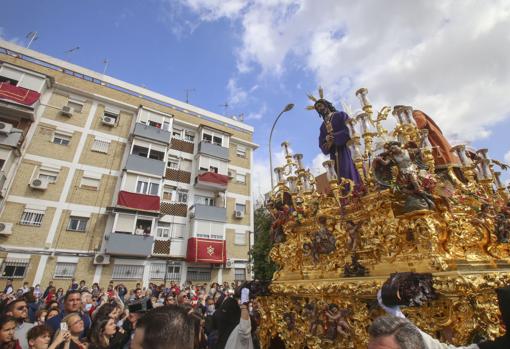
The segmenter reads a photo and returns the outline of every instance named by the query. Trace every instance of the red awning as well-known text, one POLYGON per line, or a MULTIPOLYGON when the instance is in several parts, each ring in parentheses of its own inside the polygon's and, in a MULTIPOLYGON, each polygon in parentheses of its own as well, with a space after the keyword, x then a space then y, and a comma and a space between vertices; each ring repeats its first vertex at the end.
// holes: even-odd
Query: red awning
POLYGON ((30 106, 38 100, 41 94, 35 91, 13 85, 3 81, 0 85, 0 99, 7 99, 25 105, 30 106))
POLYGON ((194 263, 203 263, 222 264, 226 262, 226 244, 225 240, 218 240, 198 238, 191 238, 188 240, 187 251, 187 256, 186 261, 194 263))
POLYGON ((198 176, 198 179, 201 181, 213 183, 218 184, 223 186, 227 186, 229 178, 227 176, 212 172, 206 172, 198 176))
POLYGON ((158 196, 148 195, 124 191, 120 191, 118 197, 117 206, 123 207, 145 211, 160 211, 160 197, 158 196))

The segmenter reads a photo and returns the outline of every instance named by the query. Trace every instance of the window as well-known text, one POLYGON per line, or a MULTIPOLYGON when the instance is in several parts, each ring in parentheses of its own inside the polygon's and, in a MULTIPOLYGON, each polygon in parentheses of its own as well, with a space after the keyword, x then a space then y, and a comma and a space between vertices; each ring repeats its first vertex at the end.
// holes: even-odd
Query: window
POLYGON ((71 216, 69 222, 69 224, 67 230, 72 231, 84 232, 86 229, 87 223, 89 218, 87 217, 83 217, 71 216))
POLYGON ((246 175, 244 174, 236 173, 236 174, 235 178, 237 183, 245 184, 246 182, 246 175))
POLYGON ((217 136, 213 136, 213 144, 220 146, 222 146, 222 138, 217 136))
POLYGON ((151 234, 152 220, 148 219, 137 219, 136 224, 135 236, 136 235, 145 235, 147 236, 151 234))
POLYGON ((196 195, 194 196, 195 200, 195 204, 205 205, 210 206, 215 206, 215 199, 211 197, 202 196, 200 195, 196 195))
POLYGON ((189 131, 185 131, 185 136, 184 138, 185 140, 190 142, 194 142, 195 136, 193 132, 189 131))
POLYGON ((167 164, 168 168, 176 170, 180 169, 179 168, 179 160, 176 158, 172 158, 174 157, 170 158, 169 157, 167 164))
POLYGON ((25 259, 8 259, 3 263, 2 268, 2 278, 24 278, 26 273, 27 267, 28 269, 29 260, 25 259))
POLYGON ((53 136, 52 143, 66 146, 70 143, 71 139, 71 136, 55 132, 53 136))
POLYGON ((166 263, 155 263, 151 264, 150 273, 150 279, 165 279, 165 268, 167 265, 167 269, 166 280, 180 280, 180 265, 174 262, 170 262, 166 263))
POLYGON ((246 158, 246 147, 241 145, 237 145, 236 148, 236 153, 237 157, 246 158))
POLYGON ((235 242, 234 240, 235 245, 245 245, 246 243, 246 232, 242 231, 236 231, 235 234, 235 242))
POLYGON ((211 234, 211 239, 222 240, 223 240, 223 236, 221 235, 211 234))
POLYGON ((242 268, 235 268, 234 273, 234 280, 237 281, 245 281, 246 279, 246 269, 242 268))
POLYGON ((177 193, 177 200, 179 203, 183 203, 187 204, 188 200, 188 191, 180 190, 178 190, 177 193))
POLYGON ((141 280, 143 276, 144 266, 142 265, 127 265, 117 264, 113 266, 112 279, 121 280, 141 280))
POLYGON ((55 183, 57 180, 58 175, 59 171, 44 168, 40 168, 38 172, 38 178, 42 180, 46 180, 49 183, 55 183))
POLYGON ((5 82, 15 86, 17 86, 17 85, 19 81, 14 79, 9 78, 4 76, 0 76, 0 83, 1 83, 5 82))
POLYGON ((150 150, 148 148, 136 145, 134 145, 132 150, 131 154, 136 155, 147 158, 150 150))
POLYGON ((218 168, 214 166, 210 166, 209 168, 209 172, 216 173, 218 173, 218 168))
POLYGON ((25 209, 21 217, 20 224, 23 225, 37 226, 41 226, 45 211, 29 209, 25 209))
POLYGON ((80 188, 87 189, 96 190, 99 188, 100 182, 100 178, 90 177, 89 177, 85 174, 84 174, 81 179, 80 184, 80 188))
POLYGON ((142 179, 144 180, 138 180, 137 185, 136 192, 139 193, 149 195, 153 195, 158 196, 159 194, 159 183, 150 182, 146 179, 142 179))
POLYGON ((188 268, 187 277, 187 281, 209 281, 211 278, 211 269, 192 268, 188 268))
POLYGON ((162 161, 164 160, 165 153, 161 151, 156 151, 158 150, 151 149, 149 154, 149 158, 162 161))
POLYGON ((235 211, 237 211, 245 213, 246 207, 246 205, 242 204, 240 204, 236 203, 235 207, 235 211))
POLYGON ((157 128, 161 128, 162 126, 162 124, 151 120, 149 120, 148 123, 151 126, 157 128))
POLYGON ((210 238, 210 236, 211 235, 202 233, 198 233, 195 235, 199 238, 210 238))
POLYGON ((69 100, 67 104, 67 106, 72 108, 74 112, 79 113, 81 113, 83 108, 83 104, 79 102, 71 100, 69 100))
POLYGON ((109 149, 110 141, 97 138, 95 138, 92 144, 91 150, 93 151, 107 154, 109 149))
POLYGON ((182 139, 182 135, 183 131, 182 129, 174 128, 172 132, 172 137, 178 139, 182 139))
POLYGON ((75 263, 67 263, 57 262, 56 265, 54 274, 54 278, 69 279, 73 278, 76 270, 77 264, 75 263))
POLYGON ((173 191, 174 193, 175 188, 167 186, 165 186, 163 190, 163 192, 162 199, 166 201, 172 201, 173 195, 173 191))
POLYGON ((204 133, 202 139, 204 142, 208 143, 212 143, 212 135, 211 135, 204 133))
POLYGON ((157 231, 157 235, 155 235, 159 238, 169 238, 170 236, 170 223, 166 223, 160 222, 158 224, 157 231))
POLYGON ((168 121, 164 121, 163 124, 163 130, 170 131, 171 125, 170 127, 170 122, 168 121))
POLYGON ((185 233, 185 229, 186 225, 184 224, 177 223, 173 223, 170 228, 171 238, 174 239, 181 239, 183 238, 185 233))

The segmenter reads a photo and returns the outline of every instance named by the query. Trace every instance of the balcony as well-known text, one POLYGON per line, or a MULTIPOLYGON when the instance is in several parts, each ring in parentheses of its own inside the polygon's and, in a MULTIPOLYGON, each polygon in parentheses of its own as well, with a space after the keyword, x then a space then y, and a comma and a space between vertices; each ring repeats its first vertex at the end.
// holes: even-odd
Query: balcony
POLYGON ((228 181, 229 180, 228 176, 212 172, 205 172, 198 175, 195 179, 195 187, 198 189, 202 189, 216 191, 224 191, 227 189, 228 181))
POLYGON ((171 135, 168 131, 152 126, 139 123, 135 123, 135 128, 133 134, 136 136, 147 139, 157 141, 162 143, 169 144, 171 135))
POLYGON ((196 204, 192 206, 191 205, 190 209, 193 218, 199 220, 205 220, 226 223, 227 220, 226 215, 226 208, 222 207, 218 207, 198 204, 196 204))
POLYGON ((229 157, 229 149, 218 145, 203 141, 199 143, 199 145, 198 152, 202 154, 221 159, 221 160, 228 161, 229 157))
POLYGON ((158 212, 160 211, 160 197, 158 196, 148 195, 123 191, 119 191, 117 203, 117 206, 120 207, 132 209, 139 211, 158 212))
POLYGON ((151 255, 154 239, 151 235, 139 235, 119 233, 112 233, 105 236, 106 243, 105 246, 105 253, 112 255, 139 257, 147 257, 151 255))
POLYGON ((2 82, 0 85, 0 99, 8 101, 8 102, 30 107, 39 100, 40 96, 39 92, 28 89, 10 84, 6 82, 2 82))
POLYGON ((187 171, 177 170, 169 168, 167 168, 166 171, 165 175, 165 179, 179 182, 184 183, 191 184, 191 173, 187 171))
POLYGON ((165 173, 165 165, 164 161, 157 160, 136 155, 131 154, 128 157, 125 167, 126 170, 130 170, 132 171, 151 174, 159 177, 163 177, 165 173))
POLYGON ((170 145, 170 148, 174 150, 181 151, 191 154, 195 153, 194 152, 194 144, 195 143, 182 140, 176 138, 172 138, 170 145))
POLYGON ((171 202, 162 201, 160 207, 161 214, 166 215, 185 217, 187 217, 187 213, 188 209, 187 204, 183 203, 171 202))
POLYGON ((226 248, 226 244, 225 240, 219 240, 195 238, 188 239, 186 259, 188 262, 197 263, 225 264, 226 258, 227 253, 226 248))

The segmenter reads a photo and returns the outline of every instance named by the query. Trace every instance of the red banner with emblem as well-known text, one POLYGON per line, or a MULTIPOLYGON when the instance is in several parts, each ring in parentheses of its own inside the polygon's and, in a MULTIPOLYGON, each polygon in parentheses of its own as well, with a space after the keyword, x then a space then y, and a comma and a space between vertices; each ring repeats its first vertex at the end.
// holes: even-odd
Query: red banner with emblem
POLYGON ((187 246, 187 261, 195 263, 203 263, 222 264, 226 262, 226 242, 223 240, 218 240, 198 238, 189 238, 187 246))
POLYGON ((11 100, 17 103, 30 106, 38 100, 41 94, 35 91, 13 85, 3 81, 0 85, 0 99, 6 99, 11 100))

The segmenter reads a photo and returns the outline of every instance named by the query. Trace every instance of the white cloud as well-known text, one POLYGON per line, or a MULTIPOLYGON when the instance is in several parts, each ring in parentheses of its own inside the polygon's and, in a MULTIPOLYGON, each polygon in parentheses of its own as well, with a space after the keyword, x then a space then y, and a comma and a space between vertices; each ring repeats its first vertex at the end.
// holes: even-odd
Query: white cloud
POLYGON ((322 165, 324 161, 329 160, 329 156, 327 156, 322 153, 318 153, 313 159, 310 167, 311 173, 315 176, 317 176, 325 172, 323 165, 322 165))
POLYGON ((510 116, 506 93, 510 88, 510 50, 502 49, 510 46, 510 2, 503 0, 489 0, 482 3, 475 0, 458 1, 398 0, 387 2, 376 0, 341 2, 333 0, 314 1, 310 0, 252 0, 248 1, 194 0, 180 0, 206 20, 228 18, 241 26, 241 44, 236 50, 240 74, 260 67, 263 74, 283 74, 287 62, 301 62, 304 69, 313 73, 317 84, 324 86, 328 97, 336 102, 340 96, 347 96, 354 105, 354 90, 362 86, 369 87, 369 95, 375 106, 409 104, 426 112, 436 120, 447 134, 468 140, 479 139, 490 135, 489 127, 510 116))
POLYGON ((234 105, 242 104, 246 101, 248 97, 248 93, 243 89, 238 86, 236 79, 232 78, 230 78, 227 84, 227 89, 229 93, 229 101, 228 103, 233 106, 234 105))
POLYGON ((254 120, 259 120, 263 118, 267 111, 267 107, 266 103, 263 103, 259 110, 255 112, 251 112, 245 117, 245 121, 254 120))
POLYGON ((509 151, 505 154, 504 158, 507 163, 510 163, 510 151, 509 151))

